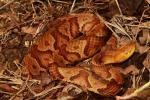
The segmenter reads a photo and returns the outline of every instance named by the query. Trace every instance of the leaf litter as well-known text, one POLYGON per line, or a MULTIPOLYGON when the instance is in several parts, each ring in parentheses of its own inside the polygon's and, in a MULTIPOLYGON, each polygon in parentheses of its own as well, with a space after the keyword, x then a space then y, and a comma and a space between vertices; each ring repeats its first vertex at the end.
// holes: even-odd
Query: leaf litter
POLYGON ((114 97, 103 97, 87 91, 73 84, 59 81, 52 81, 51 77, 47 74, 42 74, 42 81, 35 80, 31 79, 21 76, 22 70, 19 68, 22 66, 20 63, 23 57, 36 38, 44 31, 46 31, 47 22, 50 22, 59 17, 66 14, 71 13, 86 12, 90 12, 97 13, 105 18, 105 23, 112 32, 117 39, 118 44, 121 45, 133 39, 136 43, 136 53, 129 59, 125 62, 120 65, 124 68, 126 73, 126 77, 129 81, 124 88, 127 89, 121 92, 117 98, 118 100, 123 99, 129 99, 134 98, 134 100, 138 100, 141 99, 145 100, 150 98, 150 86, 149 82, 150 78, 150 19, 150 11, 149 0, 86 0, 25 0, 0 0, 0 99, 18 100, 29 99, 46 100, 51 99, 66 100, 78 99, 85 100, 95 100, 104 99, 111 100, 116 98, 114 97), (42 87, 40 83, 45 87, 45 90, 43 91, 42 87))

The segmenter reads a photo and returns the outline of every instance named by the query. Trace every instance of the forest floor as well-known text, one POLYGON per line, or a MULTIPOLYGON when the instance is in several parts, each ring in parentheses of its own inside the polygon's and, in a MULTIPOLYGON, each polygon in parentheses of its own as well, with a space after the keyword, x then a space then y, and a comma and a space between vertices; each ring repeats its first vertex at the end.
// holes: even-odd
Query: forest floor
MULTIPOLYGON (((0 0, 0 100, 55 100, 70 100, 75 99, 80 100, 113 100, 117 97, 104 97, 94 93, 90 92, 86 92, 81 89, 75 85, 70 83, 66 83, 59 81, 53 81, 51 82, 48 90, 38 93, 33 92, 29 87, 28 82, 30 80, 24 80, 21 75, 21 62, 35 38, 39 34, 35 34, 39 27, 46 27, 47 23, 67 14, 72 13, 86 12, 97 13, 102 16, 107 22, 109 27, 118 40, 119 41, 127 42, 129 40, 134 40, 136 43, 136 50, 132 57, 122 64, 123 66, 126 65, 126 67, 132 66, 133 70, 134 71, 125 76, 128 81, 125 85, 126 85, 126 89, 120 93, 118 99, 126 95, 125 99, 129 98, 132 100, 150 100, 150 38, 150 0, 0 0), (145 84, 144 89, 142 88, 145 84), (67 89, 71 89, 67 91, 67 89)), ((36 80, 32 80, 32 82, 37 82, 36 80)))

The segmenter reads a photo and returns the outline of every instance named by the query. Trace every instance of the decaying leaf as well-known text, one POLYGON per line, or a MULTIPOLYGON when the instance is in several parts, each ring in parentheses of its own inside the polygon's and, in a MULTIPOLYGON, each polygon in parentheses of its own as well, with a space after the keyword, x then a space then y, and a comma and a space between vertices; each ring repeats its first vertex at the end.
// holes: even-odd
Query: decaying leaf
POLYGON ((21 28, 22 32, 30 34, 35 35, 36 29, 38 28, 34 27, 29 26, 31 27, 25 26, 21 28))
POLYGON ((144 67, 146 67, 149 71, 150 73, 150 51, 148 51, 147 56, 144 61, 143 63, 144 67))
MULTIPOLYGON (((6 90, 3 92, 8 92, 12 93, 15 89, 15 91, 23 84, 22 76, 18 78, 19 74, 15 73, 11 77, 7 76, 2 76, 5 71, 5 64, 2 63, 14 61, 18 55, 18 59, 20 62, 20 56, 23 56, 22 53, 18 52, 18 48, 22 48, 22 39, 25 40, 26 47, 30 47, 31 43, 23 37, 26 35, 25 33, 30 36, 35 37, 39 32, 44 33, 42 29, 43 25, 35 28, 34 24, 40 23, 48 19, 52 20, 62 15, 67 14, 70 9, 71 4, 73 8, 81 10, 86 10, 85 12, 89 10, 92 11, 98 11, 99 14, 104 13, 104 18, 105 16, 112 18, 116 13, 121 15, 118 20, 115 20, 115 23, 111 23, 114 25, 113 29, 120 39, 120 40, 116 41, 120 44, 118 45, 122 45, 120 41, 127 42, 136 35, 139 35, 140 32, 143 32, 143 36, 139 38, 140 45, 136 47, 141 54, 147 53, 147 56, 143 63, 146 68, 150 71, 150 52, 145 52, 150 48, 149 46, 150 40, 148 32, 150 28, 150 21, 146 20, 149 18, 148 14, 142 16, 140 15, 143 10, 141 10, 141 7, 145 9, 147 5, 143 5, 142 2, 146 2, 150 4, 150 0, 118 0, 119 5, 123 14, 120 13, 118 7, 116 3, 117 0, 76 0, 73 1, 77 1, 73 4, 71 0, 66 0, 68 1, 62 0, 30 0, 33 2, 28 2, 28 0, 0 0, 4 4, 0 4, 2 6, 6 6, 0 12, 1 13, 0 18, 1 23, 0 24, 0 36, 4 35, 8 32, 10 34, 19 33, 17 38, 12 37, 12 39, 7 42, 8 48, 2 46, 2 50, 0 50, 0 80, 9 80, 4 82, 6 84, 0 84, 0 90, 6 90), (139 24, 139 16, 143 20, 139 24), (122 15, 134 15, 126 17, 122 15), (54 11, 52 12, 51 8, 53 8, 54 11), (94 6, 99 5, 101 6, 94 6), (128 37, 124 38, 121 37, 128 37), (104 10, 101 9, 106 9, 104 10)), ((30 80, 27 82, 31 89, 39 94, 36 95, 32 94, 32 92, 27 89, 24 91, 26 92, 22 91, 13 99, 16 100, 30 99, 30 97, 33 99, 40 99, 47 100, 56 99, 55 96, 59 100, 74 99, 74 95, 75 96, 79 94, 84 91, 74 85, 70 84, 70 83, 63 88, 59 88, 53 91, 47 88, 55 88, 55 84, 59 84, 59 82, 50 86, 46 86, 51 84, 51 76, 44 71, 40 76, 41 80, 39 81, 44 88, 38 85, 33 86, 33 80, 30 80), (58 96, 58 92, 60 93, 65 92, 66 94, 58 96), (40 92, 44 90, 42 89, 46 89, 46 92, 40 92), (47 94, 48 94, 45 99, 42 98, 47 94)), ((102 53, 100 61, 102 61, 106 64, 121 62, 129 58, 132 54, 136 46, 128 44, 117 49, 115 43, 117 42, 113 40, 107 44, 110 48, 102 53)), ((124 70, 124 73, 129 73, 131 70, 139 74, 140 74, 138 69, 133 69, 137 67, 136 65, 130 65, 124 70)), ((5 99, 13 95, 0 93, 0 99, 5 99)), ((91 66, 91 57, 81 65, 86 66, 91 66)), ((149 96, 150 91, 145 92, 140 92, 144 95, 139 95, 139 97, 143 97, 149 96)), ((132 88, 128 88, 128 95, 132 93, 132 88)), ((87 98, 81 100, 94 99, 92 98, 87 98)), ((79 10, 73 10, 75 14, 79 10)), ((27 73, 29 73, 26 70, 20 70, 27 73)), ((10 66, 10 70, 14 67, 10 66)), ((102 100, 96 98, 95 100, 102 100)), ((2 39, 6 41, 8 39, 2 39)), ((0 46, 1 48, 1 43, 0 46)), ((92 95, 94 94, 89 94, 92 95)), ((142 99, 145 100, 147 99, 142 99)))
POLYGON ((70 94, 76 95, 81 94, 79 93, 83 92, 83 90, 75 85, 71 84, 69 84, 65 87, 64 87, 62 92, 67 92, 65 93, 73 92, 70 94))
POLYGON ((150 30, 148 29, 142 29, 141 33, 138 34, 142 36, 139 36, 139 40, 140 44, 144 45, 150 43, 150 30))
POLYGON ((149 4, 150 4, 150 0, 146 0, 149 4))
POLYGON ((14 93, 18 91, 7 84, 0 84, 0 90, 12 93, 14 93))
POLYGON ((137 48, 137 51, 141 54, 145 53, 146 52, 150 49, 150 47, 146 45, 143 46, 138 43, 136 44, 137 48))
POLYGON ((129 65, 129 66, 122 70, 119 70, 125 75, 126 75, 132 72, 133 75, 137 75, 139 73, 139 69, 134 65, 129 65))

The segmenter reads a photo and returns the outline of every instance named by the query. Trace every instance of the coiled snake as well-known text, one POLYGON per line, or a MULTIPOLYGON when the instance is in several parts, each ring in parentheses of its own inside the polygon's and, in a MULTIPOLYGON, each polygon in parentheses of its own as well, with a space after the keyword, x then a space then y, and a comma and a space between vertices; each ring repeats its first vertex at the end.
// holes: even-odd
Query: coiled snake
POLYGON ((124 80, 120 72, 115 68, 110 65, 113 63, 117 63, 122 62, 130 57, 133 53, 135 48, 135 43, 131 42, 119 48, 112 47, 110 46, 112 41, 110 40, 109 44, 106 42, 111 38, 111 34, 109 33, 107 28, 105 25, 96 15, 88 13, 81 13, 77 14, 72 14, 62 17, 61 17, 50 23, 48 31, 42 34, 36 41, 29 50, 29 51, 25 56, 22 63, 28 74, 32 77, 39 76, 42 71, 48 71, 54 79, 62 80, 68 82, 79 85, 84 88, 90 91, 106 96, 110 96, 114 95, 118 93, 124 82, 124 80), (80 61, 81 62, 89 58, 92 58, 91 65, 79 65, 80 61), (111 49, 107 50, 107 46, 111 47, 111 49))

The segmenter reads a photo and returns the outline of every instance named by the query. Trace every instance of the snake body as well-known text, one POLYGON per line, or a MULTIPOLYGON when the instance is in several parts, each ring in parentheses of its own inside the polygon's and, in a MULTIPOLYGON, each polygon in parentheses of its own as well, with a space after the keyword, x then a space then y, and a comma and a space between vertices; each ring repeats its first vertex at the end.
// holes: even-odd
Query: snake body
MULTIPOLYGON (((98 61, 97 56, 96 54, 101 51, 102 47, 104 47, 109 39, 111 34, 109 34, 108 30, 104 23, 95 15, 90 13, 80 13, 78 14, 70 14, 66 16, 57 19, 51 23, 50 23, 48 31, 47 31, 40 36, 32 46, 29 51, 25 56, 22 63, 23 64, 25 69, 27 69, 27 73, 31 75, 33 78, 37 76, 38 77, 40 76, 42 71, 48 71, 53 78, 56 79, 72 83, 80 86, 90 91, 106 96, 110 96, 114 95, 119 92, 124 82, 124 80, 120 72, 115 68, 102 62, 101 61, 99 65, 94 63, 89 66, 81 66, 77 64, 89 58, 94 58, 92 62, 96 62, 98 61), (97 61, 94 60, 96 59, 97 61)), ((103 57, 106 58, 107 60, 107 57, 103 57)))

